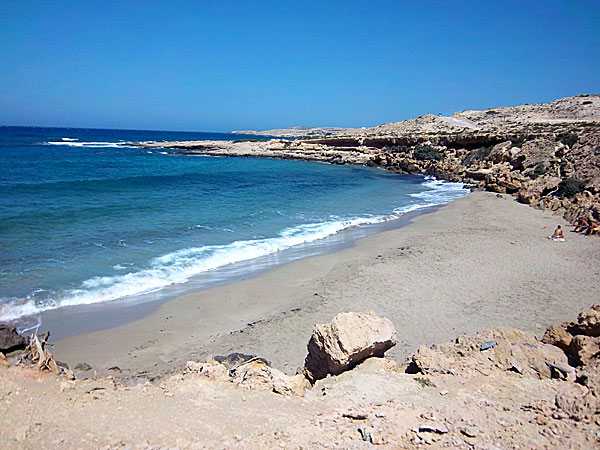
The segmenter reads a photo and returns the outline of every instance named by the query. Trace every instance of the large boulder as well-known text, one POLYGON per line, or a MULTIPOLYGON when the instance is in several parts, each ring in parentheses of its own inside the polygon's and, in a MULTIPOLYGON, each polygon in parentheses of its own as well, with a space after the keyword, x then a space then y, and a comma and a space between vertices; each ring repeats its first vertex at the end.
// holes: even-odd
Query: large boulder
POLYGON ((570 358, 575 365, 586 365, 593 364, 600 361, 600 305, 596 304, 586 309, 582 310, 578 316, 577 322, 566 322, 560 325, 552 325, 547 329, 542 342, 556 346, 563 350, 570 358))
POLYGON ((304 374, 312 383, 329 375, 336 375, 352 368, 369 357, 382 357, 385 352, 396 344, 396 331, 390 319, 378 317, 372 310, 367 312, 352 312, 340 313, 328 324, 316 324, 308 344, 308 354, 305 359, 304 374))
POLYGON ((556 346, 562 349, 563 351, 568 352, 569 348, 570 348, 573 337, 567 330, 565 326, 561 326, 553 324, 546 331, 543 337, 542 342, 548 344, 556 346))
POLYGON ((22 349, 26 348, 27 342, 24 337, 17 333, 16 328, 4 324, 0 324, 0 352, 7 353, 15 350, 22 349))

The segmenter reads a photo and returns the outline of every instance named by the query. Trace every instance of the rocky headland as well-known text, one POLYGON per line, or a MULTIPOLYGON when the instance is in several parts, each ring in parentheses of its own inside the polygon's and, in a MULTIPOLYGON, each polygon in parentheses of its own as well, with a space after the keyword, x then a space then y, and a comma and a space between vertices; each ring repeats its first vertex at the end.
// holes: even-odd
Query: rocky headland
POLYGON ((520 202, 542 209, 551 209, 572 223, 581 218, 600 219, 600 95, 580 95, 543 104, 496 108, 482 111, 462 111, 447 117, 429 114, 405 121, 388 123, 370 128, 326 128, 296 127, 286 130, 268 130, 252 132, 257 135, 276 135, 282 138, 265 140, 155 142, 133 143, 146 148, 166 148, 181 154, 201 154, 217 156, 264 157, 328 162, 335 164, 357 164, 383 168, 392 172, 430 175, 443 179, 468 183, 475 189, 514 195, 520 202))

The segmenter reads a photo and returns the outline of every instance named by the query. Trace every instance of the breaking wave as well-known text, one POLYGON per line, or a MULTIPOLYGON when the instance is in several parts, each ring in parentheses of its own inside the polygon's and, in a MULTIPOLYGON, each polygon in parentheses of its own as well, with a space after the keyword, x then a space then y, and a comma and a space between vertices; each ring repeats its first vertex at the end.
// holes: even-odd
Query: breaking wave
MULTIPOLYGON (((146 268, 125 274, 93 277, 85 281, 77 288, 65 291, 54 298, 39 299, 27 298, 22 300, 12 299, 0 299, 0 320, 9 321, 26 316, 34 315, 47 310, 68 306, 100 303, 158 291, 170 285, 183 283, 203 273, 230 265, 270 255, 299 245, 313 242, 336 234, 349 228, 396 219, 407 212, 427 207, 443 204, 465 195, 469 192, 461 183, 449 183, 426 177, 423 185, 427 190, 423 192, 411 195, 419 201, 395 210, 393 214, 387 215, 350 218, 333 218, 328 222, 303 224, 285 229, 275 237, 271 238, 235 241, 229 244, 192 247, 169 253, 152 259, 146 268)), ((122 271, 127 269, 127 264, 112 267, 116 270, 122 271)))
POLYGON ((52 145, 63 146, 76 147, 99 148, 121 148, 126 147, 130 148, 134 148, 136 147, 126 145, 122 143, 108 142, 80 142, 75 139, 65 138, 60 141, 49 141, 45 144, 52 145))

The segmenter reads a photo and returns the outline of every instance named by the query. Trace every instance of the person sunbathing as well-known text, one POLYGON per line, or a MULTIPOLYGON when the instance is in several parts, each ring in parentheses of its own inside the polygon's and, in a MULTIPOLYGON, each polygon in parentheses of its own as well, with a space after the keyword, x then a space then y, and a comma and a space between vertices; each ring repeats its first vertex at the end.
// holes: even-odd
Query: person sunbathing
POLYGON ((561 225, 558 225, 554 232, 552 236, 548 237, 551 239, 555 241, 565 241, 564 234, 561 225))

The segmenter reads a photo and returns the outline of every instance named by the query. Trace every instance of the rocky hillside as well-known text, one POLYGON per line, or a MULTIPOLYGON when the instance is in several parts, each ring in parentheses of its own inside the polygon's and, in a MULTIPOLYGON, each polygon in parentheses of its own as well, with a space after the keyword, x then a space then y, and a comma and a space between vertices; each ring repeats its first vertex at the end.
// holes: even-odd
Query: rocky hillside
POLYGON ((423 173, 454 181, 461 181, 472 184, 474 188, 496 192, 514 194, 519 201, 542 209, 550 209, 562 213, 566 219, 572 222, 585 216, 600 219, 600 123, 572 126, 550 126, 543 130, 528 134, 510 133, 471 134, 455 136, 442 135, 405 139, 390 139, 388 145, 382 148, 380 153, 372 158, 368 165, 382 167, 394 172, 405 173, 423 173))
POLYGON ((560 213, 571 222, 583 217, 600 219, 600 95, 586 95, 561 99, 545 104, 497 108, 484 111, 463 111, 448 117, 428 115, 401 122, 390 123, 332 138, 306 140, 297 142, 272 141, 271 147, 280 145, 282 149, 296 148, 300 151, 319 145, 321 150, 338 150, 340 154, 329 160, 338 163, 353 163, 358 151, 369 158, 368 165, 380 167, 397 173, 426 174, 453 181, 461 181, 471 184, 474 188, 515 195, 519 201, 543 209, 551 209, 560 213))
POLYGON ((439 178, 471 184, 473 188, 514 195, 521 202, 540 208, 556 211, 572 222, 585 217, 600 220, 600 95, 583 95, 561 99, 545 104, 498 108, 481 111, 462 111, 448 117, 427 115, 404 121, 384 124, 373 128, 348 129, 296 127, 288 130, 271 130, 254 132, 304 138, 249 142, 245 140, 228 142, 216 141, 140 143, 146 147, 161 147, 177 149, 184 153, 197 153, 222 156, 252 156, 321 161, 339 164, 358 164, 380 167, 393 172, 432 175, 439 178))
POLYGON ((275 129, 258 131, 246 130, 232 132, 239 134, 248 134, 294 138, 342 137, 350 136, 361 137, 397 137, 409 134, 448 133, 468 132, 472 130, 502 132, 514 131, 521 132, 526 129, 531 132, 547 124, 581 124, 600 121, 600 95, 581 95, 559 99, 549 103, 508 107, 492 108, 480 111, 472 110, 457 112, 450 116, 427 114, 408 120, 387 123, 373 127, 354 128, 332 127, 306 127, 298 126, 285 129, 275 129))

